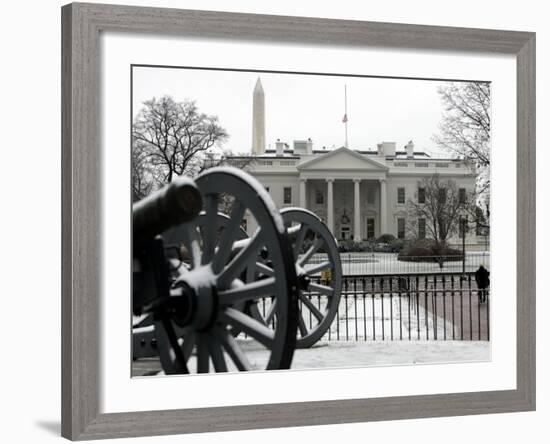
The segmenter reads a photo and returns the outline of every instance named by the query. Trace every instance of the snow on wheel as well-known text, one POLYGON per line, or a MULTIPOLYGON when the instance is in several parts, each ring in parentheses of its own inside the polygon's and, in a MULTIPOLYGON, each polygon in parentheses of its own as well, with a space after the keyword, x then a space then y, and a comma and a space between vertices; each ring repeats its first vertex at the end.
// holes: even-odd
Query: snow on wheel
POLYGON ((310 347, 318 341, 328 330, 337 312, 340 299, 342 284, 342 268, 336 240, 318 216, 307 210, 300 208, 286 208, 280 211, 284 221, 293 247, 296 271, 300 288, 298 322, 298 331, 297 348, 304 348, 310 347))
POLYGON ((179 243, 183 264, 173 269, 175 276, 168 304, 173 300, 185 301, 177 306, 173 303, 156 316, 154 325, 161 364, 166 374, 214 371, 280 369, 290 368, 296 342, 298 287, 292 252, 282 218, 268 194, 258 181, 235 168, 212 168, 199 176, 195 182, 201 193, 204 206, 201 215, 164 233, 166 244, 179 243), (274 314, 278 320, 272 329, 245 310, 238 309, 244 304, 251 304, 263 298, 274 300, 274 314), (269 258, 272 273, 263 279, 255 280, 247 279, 248 271, 264 265, 257 262, 259 257, 269 258), (244 237, 241 223, 245 215, 254 218, 259 228, 249 239, 244 237), (221 207, 228 211, 228 217, 219 216, 218 212, 221 207), (232 334, 235 329, 243 333, 236 337, 232 334))

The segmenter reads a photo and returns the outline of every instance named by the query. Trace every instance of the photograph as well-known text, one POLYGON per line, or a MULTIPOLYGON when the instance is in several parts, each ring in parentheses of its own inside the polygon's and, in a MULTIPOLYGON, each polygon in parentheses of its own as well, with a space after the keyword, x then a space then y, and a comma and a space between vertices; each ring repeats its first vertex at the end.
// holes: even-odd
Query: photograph
POLYGON ((339 73, 271 71, 183 66, 131 65, 131 147, 132 291, 132 377, 228 372, 491 362, 491 82, 479 80, 418 79, 339 73))

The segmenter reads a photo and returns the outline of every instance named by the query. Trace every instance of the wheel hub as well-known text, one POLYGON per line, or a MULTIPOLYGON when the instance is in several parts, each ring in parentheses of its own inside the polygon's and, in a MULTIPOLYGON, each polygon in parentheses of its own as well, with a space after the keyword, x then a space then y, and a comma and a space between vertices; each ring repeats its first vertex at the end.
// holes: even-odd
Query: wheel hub
POLYGON ((195 268, 186 272, 175 281, 174 287, 181 290, 181 295, 182 301, 186 300, 189 302, 180 304, 180 310, 176 312, 177 318, 174 319, 180 326, 183 320, 184 325, 191 325, 198 331, 202 331, 210 329, 215 322, 218 311, 218 300, 216 288, 216 279, 214 274, 211 269, 210 265, 195 268))
POLYGON ((296 272, 298 280, 298 282, 300 290, 304 291, 308 291, 309 287, 309 285, 311 281, 304 268, 298 265, 296 265, 296 272))

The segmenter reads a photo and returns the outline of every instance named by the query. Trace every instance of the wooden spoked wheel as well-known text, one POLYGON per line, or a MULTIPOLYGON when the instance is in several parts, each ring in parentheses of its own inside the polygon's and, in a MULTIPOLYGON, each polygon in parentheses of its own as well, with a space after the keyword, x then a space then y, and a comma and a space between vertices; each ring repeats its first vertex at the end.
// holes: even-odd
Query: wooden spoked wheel
POLYGON ((342 284, 342 268, 336 240, 327 227, 313 212, 300 208, 286 208, 281 211, 293 248, 296 271, 300 287, 297 348, 304 348, 311 347, 327 332, 337 313, 340 300, 342 284))
POLYGON ((161 364, 166 374, 197 372, 202 373, 213 371, 285 369, 290 367, 296 343, 298 287, 292 250, 282 218, 265 189, 257 180, 234 168, 213 168, 200 175, 195 181, 202 195, 204 206, 200 216, 163 234, 166 244, 180 243, 187 253, 182 266, 177 267, 171 289, 171 297, 164 309, 155 314, 154 328, 161 364), (271 329, 245 310, 238 309, 244 304, 251 304, 262 298, 272 299, 277 322, 271 329), (258 261, 258 257, 268 258, 270 265, 270 275, 258 280, 247 280, 253 273, 246 271, 264 267, 258 261), (241 223, 245 215, 254 218, 259 228, 250 238, 243 238, 241 223), (221 207, 229 208, 228 218, 219 217, 218 212, 221 207), (233 334, 234 329, 243 332, 237 338, 233 334))

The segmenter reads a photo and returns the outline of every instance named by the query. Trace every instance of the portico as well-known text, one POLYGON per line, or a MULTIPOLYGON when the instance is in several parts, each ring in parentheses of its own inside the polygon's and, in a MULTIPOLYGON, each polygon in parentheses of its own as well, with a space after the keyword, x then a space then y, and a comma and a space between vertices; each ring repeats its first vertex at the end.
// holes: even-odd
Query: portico
POLYGON ((303 161, 298 166, 300 186, 299 195, 299 206, 312 210, 324 220, 331 231, 337 238, 350 239, 363 239, 375 236, 385 232, 387 218, 382 215, 386 210, 385 200, 382 195, 385 191, 385 183, 387 168, 384 164, 368 159, 346 148, 341 148, 330 152, 325 155, 303 161))
POLYGON ((314 212, 322 219, 337 238, 365 239, 379 235, 384 232, 380 217, 381 207, 380 184, 379 180, 358 178, 350 179, 329 177, 325 179, 313 178, 300 180, 300 197, 298 205, 314 212), (370 232, 366 229, 369 222, 371 225, 370 232))

